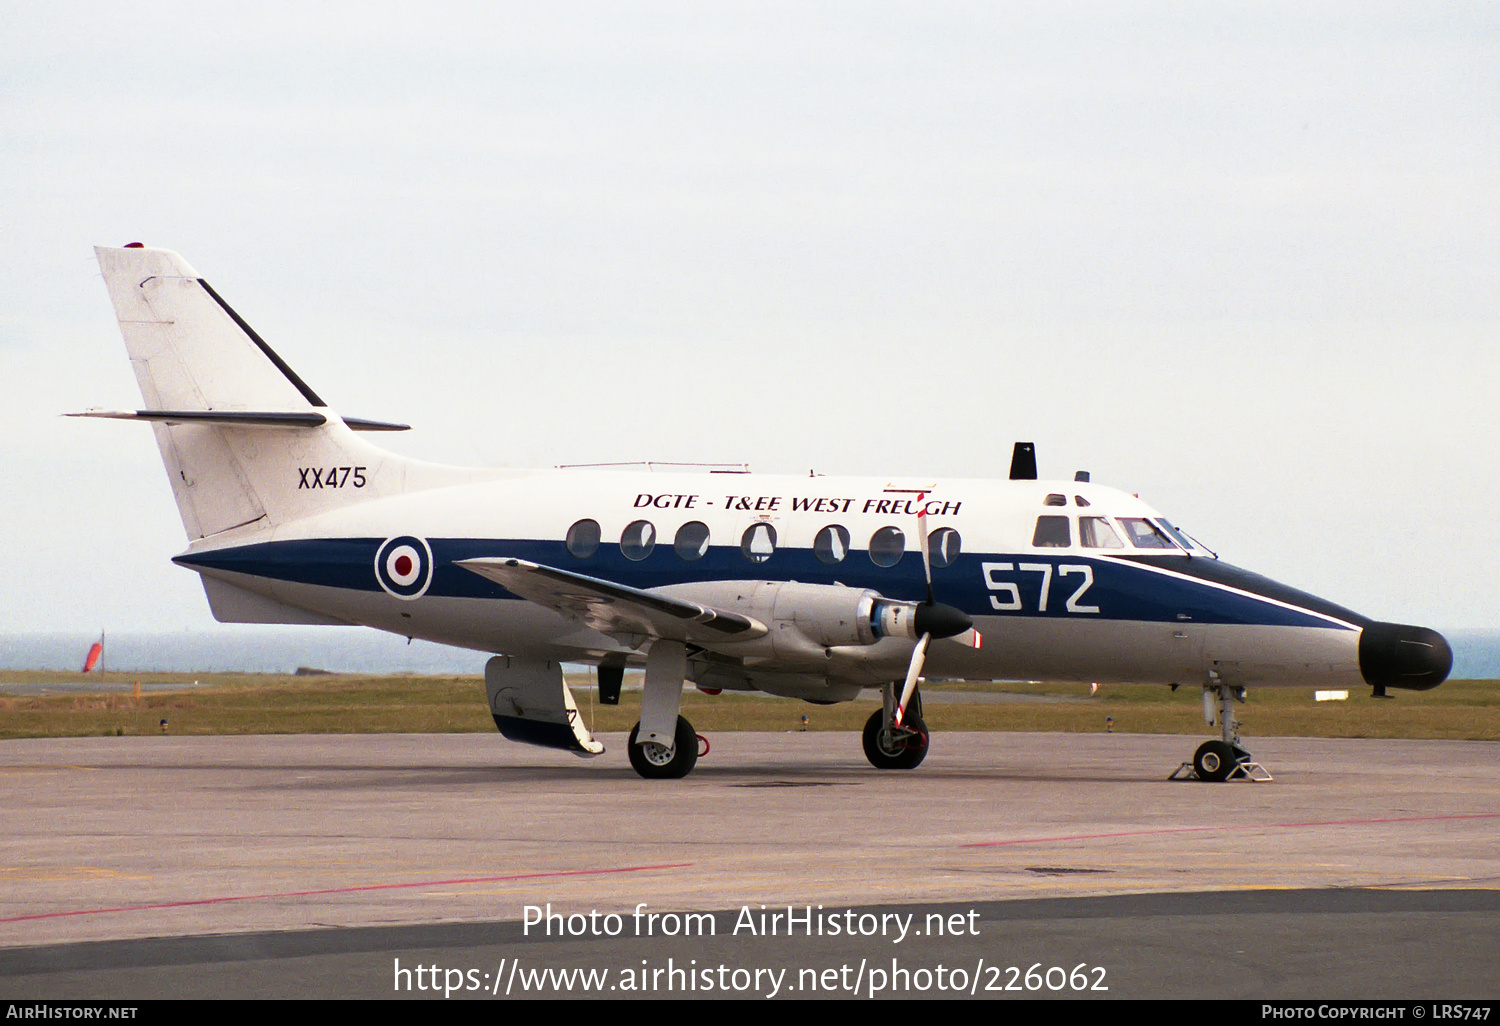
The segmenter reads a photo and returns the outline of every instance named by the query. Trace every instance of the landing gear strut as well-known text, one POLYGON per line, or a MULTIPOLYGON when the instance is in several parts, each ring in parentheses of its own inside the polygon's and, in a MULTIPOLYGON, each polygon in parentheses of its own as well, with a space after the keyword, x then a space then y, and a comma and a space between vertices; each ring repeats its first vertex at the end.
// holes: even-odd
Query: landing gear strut
MULTIPOLYGON (((627 749, 631 765, 640 776, 649 779, 676 779, 684 777, 692 771, 699 757, 698 737, 690 723, 679 714, 682 687, 686 669, 686 654, 683 642, 657 638, 647 652, 640 720, 630 734, 627 749)), ((601 666, 601 682, 605 680, 601 666)))
POLYGON ((1270 773, 1252 758, 1249 752, 1241 746, 1238 731, 1240 724, 1234 715, 1233 704, 1245 701, 1245 688, 1222 683, 1214 673, 1203 689, 1205 721, 1211 726, 1218 722, 1222 739, 1206 741, 1197 749, 1191 763, 1183 763, 1168 779, 1176 779, 1190 772, 1202 781, 1219 782, 1231 779, 1272 780, 1270 773))
POLYGON ((922 715, 920 689, 914 691, 900 727, 893 725, 896 700, 894 685, 884 685, 882 691, 884 700, 882 710, 872 713, 863 730, 863 748, 868 760, 878 769, 913 769, 923 761, 927 753, 929 737, 922 715))

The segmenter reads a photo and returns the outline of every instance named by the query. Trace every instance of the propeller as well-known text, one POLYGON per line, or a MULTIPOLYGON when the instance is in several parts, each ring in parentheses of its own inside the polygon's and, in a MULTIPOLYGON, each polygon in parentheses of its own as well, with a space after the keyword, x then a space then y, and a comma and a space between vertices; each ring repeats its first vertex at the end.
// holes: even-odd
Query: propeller
MULTIPOLYGON (((893 722, 895 727, 900 727, 924 666, 929 645, 932 640, 950 638, 976 649, 982 646, 982 636, 974 629, 971 617, 955 607, 936 602, 933 584, 930 545, 925 508, 924 504, 918 511, 918 534, 926 585, 926 600, 916 607, 913 618, 913 628, 919 635, 909 666, 901 696, 895 708, 893 722)), ((917 498, 919 505, 924 502, 926 493, 920 493, 917 498)))

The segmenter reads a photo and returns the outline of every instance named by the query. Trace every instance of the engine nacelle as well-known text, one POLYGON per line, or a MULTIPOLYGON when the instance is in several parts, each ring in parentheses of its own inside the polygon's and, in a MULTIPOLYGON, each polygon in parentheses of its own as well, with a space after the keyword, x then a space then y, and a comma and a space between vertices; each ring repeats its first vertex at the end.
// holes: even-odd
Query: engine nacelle
POLYGON ((770 618, 773 635, 790 625, 806 640, 822 648, 853 645, 871 645, 887 634, 887 623, 908 621, 912 618, 909 609, 900 614, 889 614, 887 608, 891 603, 872 590, 789 582, 775 585, 770 618))
POLYGON ((721 608, 729 608, 763 622, 771 629, 765 637, 742 641, 728 640, 714 648, 750 658, 765 655, 807 663, 826 658, 827 649, 854 646, 869 646, 889 637, 917 640, 924 632, 937 637, 951 637, 972 625, 967 616, 952 607, 922 604, 886 598, 873 590, 793 582, 731 581, 672 586, 660 591, 721 608))

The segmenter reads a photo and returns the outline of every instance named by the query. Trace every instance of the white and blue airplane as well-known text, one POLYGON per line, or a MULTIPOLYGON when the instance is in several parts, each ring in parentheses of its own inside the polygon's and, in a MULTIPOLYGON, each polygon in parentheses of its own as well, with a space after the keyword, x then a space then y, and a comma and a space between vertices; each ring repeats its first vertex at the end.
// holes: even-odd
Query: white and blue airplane
POLYGON ((221 622, 358 625, 489 653, 485 686, 494 722, 508 739, 595 755, 605 750, 583 724, 562 672, 563 662, 597 665, 600 702, 617 704, 626 667, 645 667, 641 714, 627 746, 631 764, 645 778, 683 777, 696 765, 700 741, 680 710, 681 689, 755 691, 822 704, 848 701, 870 688, 884 697, 864 729, 864 753, 878 769, 913 769, 929 749, 918 686, 924 672, 946 679, 1135 682, 1202 687, 1206 720, 1221 732, 1196 750, 1192 769, 1205 781, 1245 775, 1254 764, 1240 742, 1233 706, 1251 686, 1435 688, 1451 670, 1450 646, 1432 629, 1381 622, 1226 563, 1134 496, 1088 481, 1038 481, 1031 444, 1019 443, 1006 481, 761 476, 738 472, 465 469, 410 460, 367 442, 362 433, 406 427, 336 414, 180 255, 135 244, 96 250, 145 408, 77 414, 151 422, 189 540, 175 562, 200 574, 212 612, 221 622))

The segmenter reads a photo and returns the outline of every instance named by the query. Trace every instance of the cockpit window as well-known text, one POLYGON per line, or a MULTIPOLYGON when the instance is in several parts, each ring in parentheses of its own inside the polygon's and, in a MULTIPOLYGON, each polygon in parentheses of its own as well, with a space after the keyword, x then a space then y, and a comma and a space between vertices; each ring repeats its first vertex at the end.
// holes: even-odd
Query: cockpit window
POLYGON ((1090 548, 1123 548, 1123 543, 1106 518, 1095 516, 1080 516, 1079 521, 1080 546, 1090 548))
POLYGON ((698 561, 708 552, 710 533, 708 527, 701 522, 693 521, 682 525, 675 534, 674 549, 677 555, 685 561, 698 561))
POLYGON ((1075 504, 1080 507, 1088 507, 1092 504, 1081 495, 1075 495, 1074 498, 1075 504))
POLYGON ((904 553, 905 540, 903 532, 898 527, 886 526, 875 532, 869 543, 869 557, 876 565, 884 567, 892 566, 899 562, 904 553))
POLYGON ((1038 517, 1032 545, 1036 547, 1054 547, 1065 548, 1071 546, 1071 535, 1068 517, 1043 515, 1038 517))
POLYGON ((774 551, 776 543, 776 531, 770 523, 758 522, 749 527, 742 536, 741 550, 745 558, 756 564, 768 560, 774 551))
POLYGON ((1137 548, 1150 549, 1177 549, 1173 543, 1161 529, 1145 518, 1120 518, 1119 522, 1124 528, 1132 544, 1137 548))
POLYGON ((1155 522, 1168 533, 1182 548, 1190 550, 1194 547, 1193 543, 1179 530, 1167 520, 1160 519, 1155 522))
POLYGON ((627 526, 622 533, 620 545, 622 554, 634 561, 644 560, 654 548, 656 536, 656 529, 649 521, 638 520, 627 526))
POLYGON ((957 531, 951 528, 944 527, 934 531, 928 536, 928 541, 931 564, 934 568, 945 568, 951 566, 960 554, 961 538, 957 531))
POLYGON ((839 525, 828 525, 821 529, 815 537, 813 545, 814 554, 818 560, 826 565, 834 565, 844 561, 849 550, 850 536, 847 529, 839 525))
POLYGON ((590 519, 583 519, 573 524, 566 533, 565 544, 568 552, 575 557, 582 559, 592 556, 598 549, 601 538, 601 529, 597 521, 590 519))
POLYGON ((1066 496, 1058 493, 1053 493, 1047 495, 1043 503, 1044 506, 1066 506, 1066 496))

